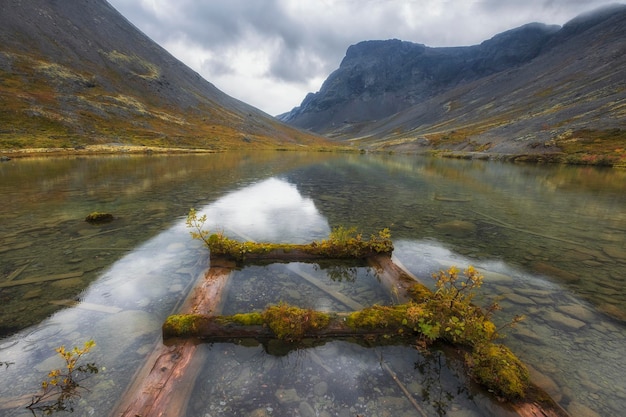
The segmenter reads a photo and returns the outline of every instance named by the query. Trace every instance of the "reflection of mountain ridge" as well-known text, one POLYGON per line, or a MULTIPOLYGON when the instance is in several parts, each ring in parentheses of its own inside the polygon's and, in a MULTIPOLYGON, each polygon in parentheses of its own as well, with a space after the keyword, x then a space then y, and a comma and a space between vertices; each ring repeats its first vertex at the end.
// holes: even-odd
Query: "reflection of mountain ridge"
POLYGON ((301 193, 311 198, 320 212, 328 219, 331 228, 341 225, 358 227, 366 236, 386 227, 391 229, 393 239, 432 239, 471 259, 501 259, 508 264, 546 275, 591 300, 603 310, 615 317, 626 319, 626 301, 616 287, 616 296, 608 299, 602 296, 606 287, 615 288, 614 276, 620 276, 626 253, 620 243, 626 228, 626 217, 622 208, 626 205, 626 194, 614 191, 614 185, 602 189, 602 184, 617 184, 616 180, 607 176, 624 176, 609 170, 553 166, 523 166, 476 161, 429 159, 404 156, 363 155, 347 157, 330 166, 311 166, 291 172, 285 177, 299 188, 301 193))

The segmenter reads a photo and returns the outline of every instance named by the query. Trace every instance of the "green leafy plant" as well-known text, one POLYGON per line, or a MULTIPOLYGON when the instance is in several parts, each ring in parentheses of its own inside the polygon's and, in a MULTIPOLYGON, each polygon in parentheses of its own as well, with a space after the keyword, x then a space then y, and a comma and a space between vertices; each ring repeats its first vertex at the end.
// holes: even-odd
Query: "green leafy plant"
POLYGON ((187 216, 186 222, 186 226, 192 230, 190 233, 193 239, 195 239, 203 241, 207 247, 210 247, 209 239, 210 233, 209 231, 203 229, 204 223, 206 222, 207 218, 206 214, 199 217, 195 209, 191 208, 187 216))
POLYGON ((75 347, 70 350, 66 350, 65 346, 61 346, 55 350, 65 361, 65 367, 62 369, 56 369, 49 372, 46 380, 42 381, 41 386, 41 393, 34 395, 30 404, 26 407, 32 411, 39 410, 46 414, 51 414, 57 411, 73 411, 73 402, 80 397, 80 391, 88 389, 79 384, 89 375, 92 374, 97 374, 99 370, 95 363, 79 364, 82 357, 90 351, 95 345, 93 339, 85 342, 83 348, 75 347))

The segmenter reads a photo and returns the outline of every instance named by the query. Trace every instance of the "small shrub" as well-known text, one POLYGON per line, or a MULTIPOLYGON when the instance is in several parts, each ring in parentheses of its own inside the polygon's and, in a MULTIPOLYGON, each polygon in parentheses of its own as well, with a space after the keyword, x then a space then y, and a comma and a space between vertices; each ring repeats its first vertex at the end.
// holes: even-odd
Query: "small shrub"
POLYGON ((75 347, 71 350, 66 350, 65 346, 61 346, 55 350, 65 360, 65 368, 61 369, 56 369, 49 372, 46 379, 41 384, 41 388, 42 392, 33 396, 31 403, 26 407, 32 411, 40 410, 45 414, 51 414, 56 411, 73 411, 73 400, 80 398, 80 391, 87 389, 79 384, 90 374, 97 374, 99 370, 95 363, 88 363, 84 365, 78 364, 82 357, 90 351, 95 345, 93 339, 85 342, 83 348, 75 347))

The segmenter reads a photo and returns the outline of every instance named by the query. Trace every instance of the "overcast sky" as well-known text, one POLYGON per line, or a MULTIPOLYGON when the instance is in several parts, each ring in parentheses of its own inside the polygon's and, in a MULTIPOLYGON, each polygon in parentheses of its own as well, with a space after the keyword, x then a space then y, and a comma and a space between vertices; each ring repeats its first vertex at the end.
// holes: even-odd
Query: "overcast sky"
POLYGON ((614 2, 601 0, 107 0, 126 18, 160 45, 223 91, 272 115, 283 113, 299 105, 308 92, 317 92, 328 75, 338 67, 348 47, 363 40, 398 39, 434 46, 460 46, 477 44, 501 32, 532 22, 562 25, 577 15, 614 2))

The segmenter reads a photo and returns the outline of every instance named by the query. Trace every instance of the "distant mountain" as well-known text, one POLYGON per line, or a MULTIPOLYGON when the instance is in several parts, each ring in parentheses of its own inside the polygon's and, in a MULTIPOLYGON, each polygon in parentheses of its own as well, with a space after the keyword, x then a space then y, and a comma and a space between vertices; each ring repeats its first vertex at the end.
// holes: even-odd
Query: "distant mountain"
POLYGON ((478 45, 465 47, 437 48, 396 40, 362 42, 349 48, 339 68, 329 76, 317 93, 307 95, 300 106, 278 118, 290 124, 339 139, 350 139, 355 146, 410 151, 433 149, 511 153, 585 152, 585 143, 599 140, 608 146, 606 152, 626 147, 626 5, 616 5, 577 17, 562 27, 533 23, 500 34, 478 45))
POLYGON ((0 7, 0 148, 74 146, 98 143, 119 142, 150 145, 189 146, 209 148, 270 147, 325 143, 320 137, 285 125, 259 110, 226 95, 176 59, 137 29, 104 0, 2 0, 0 7))

